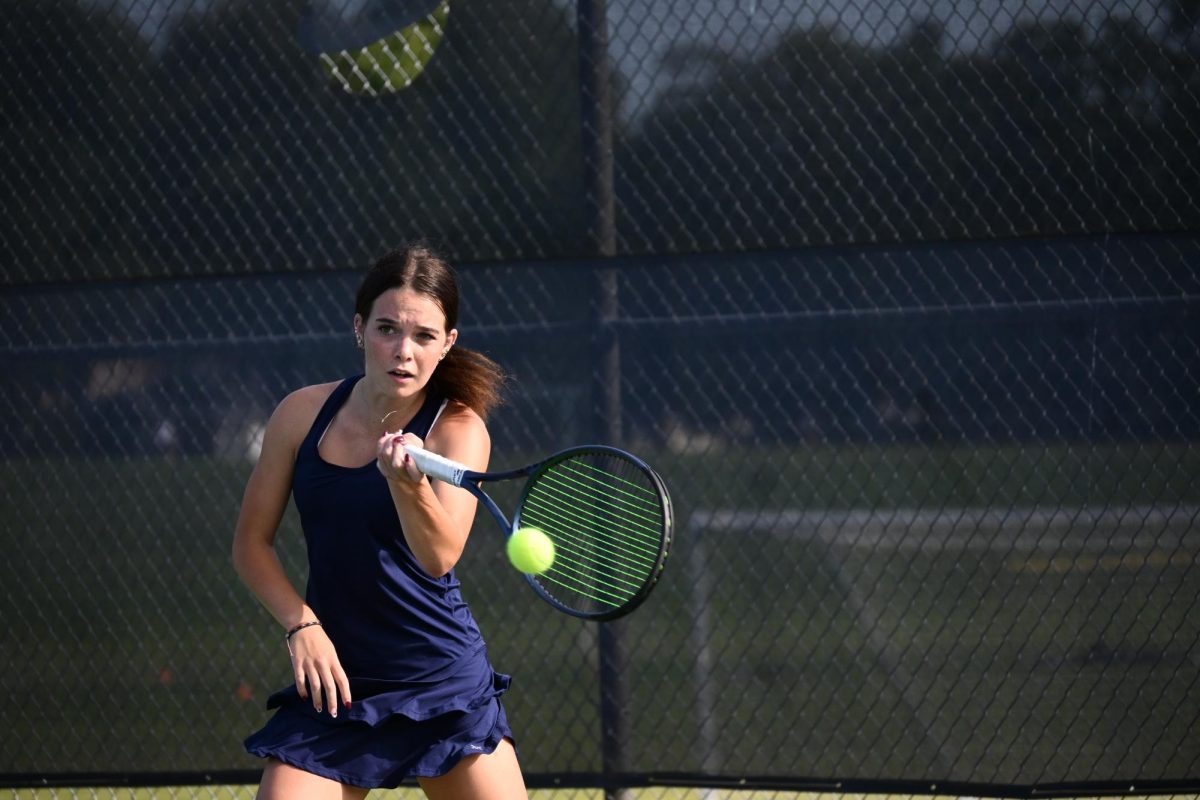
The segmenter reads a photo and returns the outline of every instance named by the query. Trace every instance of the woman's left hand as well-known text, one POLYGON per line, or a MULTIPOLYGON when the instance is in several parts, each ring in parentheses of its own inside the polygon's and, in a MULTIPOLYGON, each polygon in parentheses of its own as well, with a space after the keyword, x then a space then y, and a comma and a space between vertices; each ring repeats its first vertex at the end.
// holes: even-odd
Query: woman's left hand
POLYGON ((421 438, 409 433, 388 433, 380 438, 377 448, 377 467, 389 482, 401 482, 418 483, 424 479, 424 475, 417 467, 416 463, 405 451, 405 446, 414 446, 422 449, 424 444, 421 438))

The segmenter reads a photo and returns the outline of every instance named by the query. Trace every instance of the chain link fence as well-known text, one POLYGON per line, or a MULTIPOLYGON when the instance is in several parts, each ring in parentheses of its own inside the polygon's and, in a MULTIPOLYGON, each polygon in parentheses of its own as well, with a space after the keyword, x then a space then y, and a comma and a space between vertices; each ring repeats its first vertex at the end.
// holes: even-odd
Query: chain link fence
POLYGON ((583 77, 611 87, 617 253, 705 252, 826 245, 1199 229, 1196 122, 1200 101, 1194 0, 1053 2, 1026 0, 804 3, 799 0, 633 0, 607 3, 607 57, 581 76, 575 7, 564 0, 517 0, 453 5, 431 55, 416 41, 429 63, 407 89, 351 94, 303 47, 300 34, 311 17, 367 15, 388 0, 191 0, 5 0, 3 175, 4 263, 10 281, 28 282, 350 268, 414 234, 434 238, 458 261, 589 257, 596 199, 583 193, 592 126, 581 126, 583 77))
MULTIPOLYGON (((265 695, 288 681, 289 665, 275 625, 234 577, 228 556, 239 499, 271 408, 291 389, 357 370, 349 320, 358 271, 396 242, 427 236, 460 264, 464 295, 461 342, 496 357, 512 374, 507 402, 491 423, 497 468, 597 437, 640 452, 665 476, 680 526, 661 587, 632 618, 604 629, 557 616, 528 593, 482 525, 459 570, 498 669, 516 676, 507 703, 530 784, 544 787, 759 786, 771 798, 788 789, 1002 794, 1167 791, 1200 784, 1200 358, 1200 14, 1194 2, 968 3, 629 2, 432 4, 418 36, 385 37, 412 84, 364 64, 357 84, 303 46, 313 18, 365 25, 380 3, 100 0, 3 2, 0 336, 0 544, 0 687, 11 700, 0 726, 0 783, 10 785, 250 783, 258 766, 239 745, 265 719, 265 695), (622 681, 602 680, 616 652, 622 681)), ((281 532, 282 559, 299 584, 305 579, 300 531, 290 511, 281 532)), ((208 787, 171 794, 233 797, 239 790, 208 787)), ((642 788, 639 797, 692 796, 642 788)))

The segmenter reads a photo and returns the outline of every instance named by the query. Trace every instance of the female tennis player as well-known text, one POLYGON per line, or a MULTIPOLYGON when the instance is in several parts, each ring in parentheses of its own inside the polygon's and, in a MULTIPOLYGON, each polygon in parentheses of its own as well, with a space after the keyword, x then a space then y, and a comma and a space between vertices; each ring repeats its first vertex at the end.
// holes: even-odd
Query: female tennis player
POLYGON ((485 418, 498 399, 503 374, 483 355, 456 346, 459 295, 453 269, 427 248, 414 246, 390 252, 371 268, 357 292, 353 332, 364 357, 364 374, 337 382, 305 387, 283 398, 268 423, 261 456, 247 484, 234 538, 235 570, 281 625, 296 682, 267 700, 275 715, 245 742, 248 752, 267 759, 258 798, 362 798, 370 788, 391 787, 415 777, 429 798, 508 800, 527 796, 501 698, 510 677, 494 672, 478 627, 461 594, 454 570, 466 544, 477 503, 469 493, 425 478, 403 451, 406 444, 421 446, 483 471, 491 451, 485 418), (290 493, 299 512, 307 547, 310 578, 302 598, 284 572, 273 545, 290 493))

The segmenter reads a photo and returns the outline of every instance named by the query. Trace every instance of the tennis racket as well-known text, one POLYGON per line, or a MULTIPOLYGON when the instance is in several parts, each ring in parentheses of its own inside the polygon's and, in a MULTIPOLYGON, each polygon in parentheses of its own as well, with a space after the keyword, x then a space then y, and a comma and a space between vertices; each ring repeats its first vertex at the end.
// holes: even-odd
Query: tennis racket
POLYGON ((367 0, 349 7, 343 3, 316 3, 299 21, 297 38, 302 50, 318 57, 327 76, 349 94, 376 96, 398 92, 410 86, 425 69, 443 38, 450 11, 449 0, 367 0))
POLYGON ((572 616, 599 621, 615 619, 631 612, 647 598, 664 568, 673 530, 673 516, 668 492, 660 476, 640 458, 613 447, 594 445, 569 448, 537 463, 509 471, 480 473, 432 452, 411 446, 405 448, 423 474, 469 491, 488 509, 506 536, 527 525, 541 529, 555 545, 554 563, 545 573, 524 576, 536 593, 553 607, 572 616), (526 478, 511 520, 482 488, 484 483, 526 478))

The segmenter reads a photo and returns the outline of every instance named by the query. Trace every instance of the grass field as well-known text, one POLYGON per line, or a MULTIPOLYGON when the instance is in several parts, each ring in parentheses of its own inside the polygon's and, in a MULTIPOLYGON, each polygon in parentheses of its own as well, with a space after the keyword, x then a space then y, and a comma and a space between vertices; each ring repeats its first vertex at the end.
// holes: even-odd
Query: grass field
MULTIPOLYGON (((1169 777, 1198 758, 1186 710, 1200 705, 1200 568, 1189 543, 1133 519, 1128 523, 1154 547, 1111 544, 1127 534, 1093 525, 1080 532, 1101 544, 1087 553, 1063 550, 1048 530, 1033 551, 996 550, 929 539, 923 530, 900 531, 909 546, 853 546, 779 525, 789 510, 865 511, 884 519, 894 509, 1183 508, 1200 504, 1200 450, 1186 444, 1094 447, 804 448, 733 452, 719 475, 703 457, 647 453, 671 485, 679 521, 678 539, 660 589, 625 626, 630 769, 867 776, 941 774, 964 780, 1029 782, 1046 773, 1079 778, 1112 769, 1169 777), (751 513, 748 521, 716 527, 694 521, 718 509, 751 513)), ((14 699, 0 728, 0 772, 178 771, 256 767, 239 742, 262 722, 265 695, 287 681, 287 658, 272 622, 237 582, 228 561, 229 540, 247 466, 212 460, 137 459, 78 463, 68 460, 0 463, 0 528, 12 557, 1 563, 3 687, 14 699)), ((528 770, 592 771, 600 765, 597 629, 549 612, 502 562, 498 537, 482 525, 459 571, 498 668, 516 677, 506 701, 528 770)), ((300 540, 291 514, 282 537, 285 563, 302 580, 300 540)), ((65 794, 12 797, 178 797, 192 794, 65 794)), ((692 797, 646 790, 637 797, 692 797)), ((973 528, 968 544, 992 535, 973 528)))
MULTIPOLYGON (((204 786, 200 787, 174 787, 135 789, 58 789, 14 790, 11 795, 0 789, 0 800, 177 800, 184 797, 190 800, 253 800, 256 787, 236 786, 204 786)), ((687 789, 655 789, 627 789, 628 800, 714 800, 718 797, 727 797, 731 800, 867 800, 864 795, 819 795, 810 793, 687 789)), ((530 800, 604 800, 603 790, 581 789, 562 789, 558 790, 533 790, 529 792, 530 800)), ((425 800, 425 795, 418 789, 374 790, 369 797, 381 800, 425 800)))
MULTIPOLYGON (((236 786, 204 786, 200 787, 172 787, 137 789, 116 789, 110 788, 14 790, 9 794, 0 789, 0 800, 184 800, 253 800, 256 787, 236 786)), ((951 795, 903 795, 885 794, 875 795, 749 790, 711 789, 654 788, 625 790, 625 800, 955 800, 951 795)), ((559 790, 530 790, 530 800, 604 800, 604 791, 588 789, 563 789, 559 790)), ((373 791, 369 796, 374 800, 424 800, 425 795, 416 789, 373 791)), ((1198 800, 1199 794, 1154 795, 1161 800, 1198 800)), ((1126 800, 1149 800, 1150 796, 1125 794, 1126 800)), ((1083 795, 1070 800, 1100 800, 1083 795)))
MULTIPOLYGON (((204 786, 134 789, 49 789, 0 791, 0 800, 128 800, 177 800, 182 797, 191 800, 254 800, 255 787, 233 786, 204 786)), ((627 790, 630 800, 715 800, 714 793, 736 800, 867 800, 863 795, 820 795, 805 793, 747 791, 731 792, 727 790, 672 789, 627 790)), ((567 789, 563 790, 533 790, 529 792, 530 800, 603 800, 603 790, 567 789)), ((400 789, 387 791, 373 791, 369 796, 381 800, 424 800, 425 795, 417 789, 400 789)))

